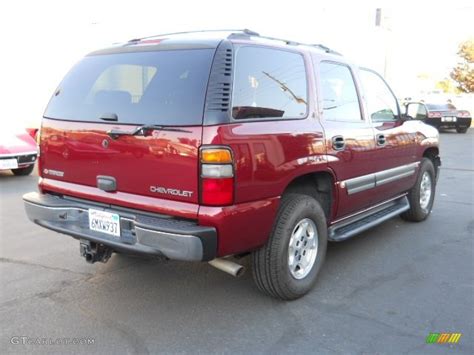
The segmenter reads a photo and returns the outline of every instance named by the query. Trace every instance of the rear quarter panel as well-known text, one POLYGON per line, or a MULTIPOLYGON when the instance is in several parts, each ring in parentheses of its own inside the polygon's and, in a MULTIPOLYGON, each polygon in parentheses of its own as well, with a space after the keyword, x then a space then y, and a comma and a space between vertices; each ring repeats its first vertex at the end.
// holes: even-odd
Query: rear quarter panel
POLYGON ((203 144, 222 145, 230 146, 234 152, 236 185, 235 203, 243 203, 281 195, 284 189, 294 178, 314 171, 327 169, 327 162, 324 157, 325 153, 324 137, 321 127, 315 118, 302 120, 239 123, 221 126, 205 127, 203 133, 203 144))
POLYGON ((216 208, 201 206, 199 212, 199 224, 215 226, 219 233, 219 255, 226 255, 258 248, 265 243, 271 231, 278 208, 280 196, 291 181, 299 176, 318 171, 328 171, 325 143, 322 128, 318 120, 312 117, 301 120, 288 120, 257 122, 245 122, 219 126, 203 127, 203 144, 231 146, 234 154, 235 168, 235 204, 227 208, 216 208))

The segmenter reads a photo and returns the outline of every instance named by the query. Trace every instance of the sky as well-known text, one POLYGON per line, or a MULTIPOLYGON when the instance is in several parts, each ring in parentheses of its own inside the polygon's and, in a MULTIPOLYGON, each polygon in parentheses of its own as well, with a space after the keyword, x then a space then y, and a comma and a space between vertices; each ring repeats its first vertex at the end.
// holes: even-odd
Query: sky
POLYGON ((439 1, 391 0, 343 1, 336 0, 302 1, 266 1, 248 0, 230 1, 203 0, 195 1, 99 0, 70 0, 66 1, 44 0, 1 1, 0 10, 0 94, 3 117, 9 124, 39 121, 50 96, 70 67, 89 51, 134 38, 163 33, 202 29, 228 29, 249 28, 264 35, 286 38, 309 43, 322 43, 340 52, 358 64, 370 67, 384 74, 399 97, 405 97, 448 76, 450 70, 457 62, 456 52, 460 42, 474 36, 474 2, 461 0, 439 1), (375 8, 382 8, 383 28, 375 27, 375 8), (431 79, 420 80, 420 75, 431 79))

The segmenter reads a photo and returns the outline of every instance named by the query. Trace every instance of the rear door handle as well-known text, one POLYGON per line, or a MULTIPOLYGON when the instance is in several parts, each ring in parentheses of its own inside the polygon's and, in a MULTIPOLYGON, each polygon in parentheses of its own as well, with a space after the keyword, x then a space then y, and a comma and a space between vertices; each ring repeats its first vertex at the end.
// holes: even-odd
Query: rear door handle
POLYGON ((332 143, 333 149, 338 150, 344 150, 345 148, 345 141, 343 136, 337 135, 339 136, 336 136, 332 137, 332 143))
POLYGON ((384 146, 386 144, 386 140, 384 135, 382 134, 378 134, 376 137, 377 145, 380 146, 384 146))

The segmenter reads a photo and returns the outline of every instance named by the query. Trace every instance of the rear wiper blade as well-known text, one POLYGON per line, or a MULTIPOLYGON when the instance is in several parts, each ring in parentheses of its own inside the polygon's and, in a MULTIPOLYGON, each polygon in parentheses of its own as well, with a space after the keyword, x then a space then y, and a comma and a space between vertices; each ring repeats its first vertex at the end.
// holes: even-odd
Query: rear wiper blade
POLYGON ((112 139, 116 139, 120 136, 128 135, 129 136, 133 136, 140 135, 145 136, 146 132, 154 130, 169 131, 182 132, 191 133, 191 131, 179 128, 168 127, 159 125, 143 125, 141 126, 136 128, 135 130, 131 131, 122 131, 124 130, 113 129, 107 132, 107 133, 112 139))
POLYGON ((180 128, 163 126, 161 125, 145 125, 138 127, 133 133, 133 135, 143 134, 147 131, 153 130, 170 131, 181 132, 192 133, 191 131, 180 128))

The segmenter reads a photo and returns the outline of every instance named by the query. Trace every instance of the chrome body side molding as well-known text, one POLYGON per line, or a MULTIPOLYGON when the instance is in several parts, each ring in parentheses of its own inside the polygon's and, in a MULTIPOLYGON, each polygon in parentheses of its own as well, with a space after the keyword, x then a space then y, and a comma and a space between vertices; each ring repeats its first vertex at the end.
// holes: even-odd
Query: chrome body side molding
POLYGON ((374 173, 361 176, 349 179, 341 182, 341 185, 346 187, 348 195, 367 190, 385 184, 396 181, 415 174, 416 170, 421 163, 417 162, 381 171, 374 173))

